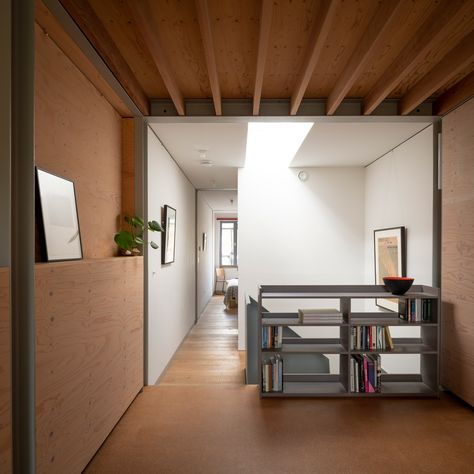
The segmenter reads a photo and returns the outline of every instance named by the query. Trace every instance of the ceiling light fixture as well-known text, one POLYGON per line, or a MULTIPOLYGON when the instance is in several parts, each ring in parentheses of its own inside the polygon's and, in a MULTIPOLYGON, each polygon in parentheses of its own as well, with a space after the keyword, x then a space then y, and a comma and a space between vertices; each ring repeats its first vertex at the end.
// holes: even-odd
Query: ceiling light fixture
POLYGON ((213 162, 211 160, 203 159, 205 160, 201 160, 200 165, 201 163, 201 166, 207 167, 211 167, 213 166, 213 162))
POLYGON ((246 154, 246 159, 245 166, 282 167, 288 167, 314 124, 314 122, 250 122, 248 126, 246 154))

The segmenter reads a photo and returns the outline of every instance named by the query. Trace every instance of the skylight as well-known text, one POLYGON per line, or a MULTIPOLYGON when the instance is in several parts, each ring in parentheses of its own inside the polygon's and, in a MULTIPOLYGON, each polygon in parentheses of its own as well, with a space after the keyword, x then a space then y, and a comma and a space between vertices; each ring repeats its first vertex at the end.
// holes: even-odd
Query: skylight
POLYGON ((313 122, 250 122, 248 125, 245 166, 286 167, 290 164, 307 135, 314 124, 313 122))

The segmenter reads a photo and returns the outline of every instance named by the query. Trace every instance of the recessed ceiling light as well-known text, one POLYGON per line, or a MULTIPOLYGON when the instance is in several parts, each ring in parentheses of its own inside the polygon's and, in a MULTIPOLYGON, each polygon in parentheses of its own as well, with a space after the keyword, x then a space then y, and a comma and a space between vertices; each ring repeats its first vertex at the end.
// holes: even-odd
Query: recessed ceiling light
POLYGON ((307 135, 314 124, 313 122, 249 122, 248 128, 245 166, 285 167, 290 164, 307 135))

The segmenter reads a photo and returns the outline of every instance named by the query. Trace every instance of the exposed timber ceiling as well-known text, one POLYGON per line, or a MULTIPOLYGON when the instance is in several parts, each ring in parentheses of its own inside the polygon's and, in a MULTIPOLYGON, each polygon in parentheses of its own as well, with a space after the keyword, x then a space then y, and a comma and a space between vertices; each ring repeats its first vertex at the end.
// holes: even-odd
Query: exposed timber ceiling
MULTIPOLYGON (((399 115, 411 114, 422 102, 432 101, 434 114, 442 115, 474 94, 474 0, 171 0, 59 0, 143 114, 150 115, 150 102, 154 99, 170 99, 177 115, 186 115, 189 100, 212 100, 214 114, 221 116, 226 99, 245 99, 252 104, 251 113, 258 116, 263 100, 282 99, 288 102, 288 115, 300 114, 302 101, 315 98, 325 101, 325 114, 334 115, 345 99, 360 99, 362 115, 370 115, 385 99, 397 99, 399 115)), ((47 5, 58 0, 44 0, 47 5)))

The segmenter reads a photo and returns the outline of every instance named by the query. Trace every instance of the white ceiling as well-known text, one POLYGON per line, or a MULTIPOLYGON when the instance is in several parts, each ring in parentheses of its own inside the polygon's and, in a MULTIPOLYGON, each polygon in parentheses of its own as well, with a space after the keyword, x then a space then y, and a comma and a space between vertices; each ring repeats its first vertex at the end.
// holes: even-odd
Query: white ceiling
POLYGON ((411 122, 399 123, 382 123, 315 123, 290 165, 292 167, 363 166, 367 165, 426 127, 430 123, 415 123, 411 122))
POLYGON ((150 124, 154 131, 181 168, 197 189, 237 189, 237 169, 244 166, 245 160, 247 129, 247 123, 167 123, 165 124, 150 124), (206 158, 215 164, 211 167, 205 167, 200 164, 199 149, 207 149, 206 158))
MULTIPOLYGON (((193 184, 198 189, 237 189, 237 169, 244 166, 246 149, 247 123, 156 123, 151 126, 164 145, 193 184), (211 167, 202 167, 199 149, 206 149, 206 158, 215 164, 211 167)), ((406 120, 398 123, 382 122, 322 122, 315 123, 296 155, 290 166, 299 167, 365 166, 386 153, 430 124, 429 122, 415 122, 406 120)))
POLYGON ((212 190, 210 191, 200 191, 204 200, 208 203, 212 210, 216 211, 237 212, 238 210, 238 202, 237 191, 217 191, 212 190))

